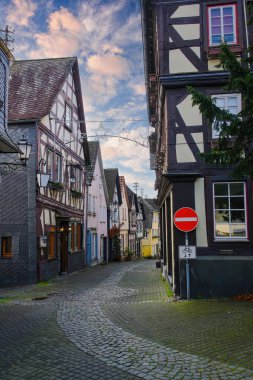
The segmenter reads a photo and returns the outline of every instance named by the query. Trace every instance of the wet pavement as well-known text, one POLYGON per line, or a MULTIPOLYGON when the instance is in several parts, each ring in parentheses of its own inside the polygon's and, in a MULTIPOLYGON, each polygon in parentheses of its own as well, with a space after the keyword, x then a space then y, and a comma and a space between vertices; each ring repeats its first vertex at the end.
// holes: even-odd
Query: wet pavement
POLYGON ((167 296, 160 270, 155 268, 155 262, 151 260, 109 264, 92 268, 59 278, 51 282, 14 289, 0 290, 0 333, 1 340, 0 351, 0 379, 6 379, 159 379, 253 379, 253 303, 224 300, 204 300, 172 302, 167 296))

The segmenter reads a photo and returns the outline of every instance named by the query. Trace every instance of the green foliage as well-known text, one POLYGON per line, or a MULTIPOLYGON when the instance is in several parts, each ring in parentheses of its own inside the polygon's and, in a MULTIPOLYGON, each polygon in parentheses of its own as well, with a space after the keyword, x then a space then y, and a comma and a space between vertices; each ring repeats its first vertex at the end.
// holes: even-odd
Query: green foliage
POLYGON ((127 247, 124 252, 126 256, 131 257, 135 254, 134 253, 129 247, 127 247))
POLYGON ((12 298, 8 297, 0 297, 0 303, 5 303, 3 304, 8 303, 12 301, 12 298))
POLYGON ((202 153, 201 156, 207 163, 225 167, 233 167, 235 176, 249 175, 253 179, 253 74, 248 65, 252 60, 252 50, 249 49, 247 57, 242 60, 242 62, 238 61, 234 55, 226 44, 221 44, 221 53, 219 56, 220 63, 217 67, 229 73, 229 80, 227 85, 224 90, 229 93, 241 93, 242 101, 242 111, 237 115, 233 115, 228 111, 222 110, 215 105, 215 100, 205 96, 191 87, 187 88, 192 97, 192 104, 198 106, 200 111, 206 118, 209 125, 216 125, 220 130, 220 134, 217 142, 217 146, 209 152, 202 153))
POLYGON ((166 281, 162 276, 162 280, 164 283, 165 288, 167 296, 168 297, 173 297, 174 295, 174 294, 170 285, 168 281, 166 281))

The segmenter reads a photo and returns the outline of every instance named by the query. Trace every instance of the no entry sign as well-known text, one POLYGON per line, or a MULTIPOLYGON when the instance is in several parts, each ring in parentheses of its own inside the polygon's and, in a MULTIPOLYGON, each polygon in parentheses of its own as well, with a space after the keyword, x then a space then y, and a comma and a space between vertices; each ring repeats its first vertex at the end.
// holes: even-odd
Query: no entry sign
POLYGON ((191 208, 187 207, 183 207, 176 211, 174 215, 174 223, 177 228, 181 231, 185 232, 189 232, 193 230, 197 227, 198 223, 198 216, 196 212, 196 211, 191 208))

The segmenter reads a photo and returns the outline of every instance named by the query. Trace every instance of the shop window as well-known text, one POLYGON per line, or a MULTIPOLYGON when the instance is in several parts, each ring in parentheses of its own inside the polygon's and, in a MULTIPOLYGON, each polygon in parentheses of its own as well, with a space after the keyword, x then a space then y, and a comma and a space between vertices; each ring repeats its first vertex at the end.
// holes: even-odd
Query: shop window
POLYGON ((81 223, 73 223, 70 225, 69 232, 69 250, 73 252, 78 251, 82 249, 82 242, 81 223))
POLYGON ((5 258, 11 258, 12 256, 12 237, 2 237, 1 242, 1 249, 2 257, 5 258))

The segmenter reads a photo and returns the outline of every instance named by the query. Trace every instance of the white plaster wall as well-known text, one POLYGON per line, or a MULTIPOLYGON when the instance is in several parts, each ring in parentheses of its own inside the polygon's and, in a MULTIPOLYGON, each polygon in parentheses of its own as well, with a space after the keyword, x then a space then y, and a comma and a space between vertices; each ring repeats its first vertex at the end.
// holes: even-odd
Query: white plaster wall
MULTIPOLYGON (((105 195, 104 192, 103 186, 100 185, 102 184, 101 177, 101 169, 98 158, 97 156, 93 177, 94 178, 92 181, 91 186, 88 186, 88 194, 90 194, 95 197, 96 203, 96 216, 90 215, 87 216, 87 227, 88 229, 93 228, 97 230, 98 237, 100 243, 100 236, 103 234, 106 238, 107 234, 107 216, 106 212, 103 218, 103 220, 101 223, 100 212, 100 208, 107 208, 105 195)), ((99 249, 98 252, 100 251, 99 249)))
POLYGON ((170 73, 182 73, 193 72, 197 72, 198 70, 186 57, 181 51, 180 49, 174 49, 176 50, 171 50, 169 53, 169 67, 170 73))
POLYGON ((179 6, 177 10, 175 11, 171 17, 175 18, 182 17, 190 17, 199 16, 200 12, 199 4, 196 4, 192 5, 187 5, 179 6))
POLYGON ((205 197, 204 178, 200 178, 195 180, 195 211, 196 211, 198 215, 199 221, 198 225, 196 229, 196 243, 197 247, 206 247, 208 246, 207 239, 207 233, 206 218, 205 197))
POLYGON ((181 103, 177 105, 177 108, 181 115, 187 127, 188 126, 197 126, 202 125, 202 115, 199 110, 198 106, 192 106, 192 100, 191 95, 188 95, 181 103))
POLYGON ((189 162, 196 162, 194 156, 187 143, 184 135, 182 134, 177 134, 176 137, 176 155, 177 161, 178 163, 189 162))
POLYGON ((198 24, 178 24, 173 25, 174 29, 179 33, 181 37, 185 40, 199 39, 200 37, 200 25, 198 24))

